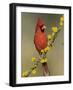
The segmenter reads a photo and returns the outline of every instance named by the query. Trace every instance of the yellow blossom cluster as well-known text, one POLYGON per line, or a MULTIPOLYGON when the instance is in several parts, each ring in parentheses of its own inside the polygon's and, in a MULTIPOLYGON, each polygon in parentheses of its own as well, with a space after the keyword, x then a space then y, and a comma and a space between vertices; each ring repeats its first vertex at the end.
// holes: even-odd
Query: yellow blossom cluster
MULTIPOLYGON (((48 35, 48 39, 49 41, 52 40, 55 35, 56 30, 55 32, 54 30, 54 27, 53 30, 54 32, 51 32, 53 33, 48 35)), ((57 31, 58 31, 58 30, 57 29, 57 31)))
POLYGON ((45 53, 49 51, 50 49, 50 47, 48 45, 46 48, 41 50, 41 53, 45 53))
POLYGON ((27 77, 29 73, 30 72, 26 71, 22 73, 23 78, 24 77, 27 77))
POLYGON ((58 28, 56 27, 52 27, 52 30, 54 33, 58 32, 58 28))
POLYGON ((32 72, 32 74, 36 74, 36 69, 33 69, 32 72))
POLYGON ((51 40, 52 39, 52 35, 49 34, 48 36, 48 40, 51 40))
POLYGON ((47 58, 43 58, 39 61, 42 63, 43 63, 47 62, 47 58))
POLYGON ((36 60, 36 58, 34 57, 32 57, 32 62, 35 62, 36 60))
POLYGON ((64 16, 61 16, 60 19, 60 26, 63 26, 64 24, 64 16))

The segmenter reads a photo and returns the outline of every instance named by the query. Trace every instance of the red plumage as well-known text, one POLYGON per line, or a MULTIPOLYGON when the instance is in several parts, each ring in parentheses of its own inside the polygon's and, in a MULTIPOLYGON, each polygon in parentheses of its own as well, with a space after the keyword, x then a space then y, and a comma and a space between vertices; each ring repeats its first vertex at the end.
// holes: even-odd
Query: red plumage
MULTIPOLYGON (((34 43, 37 50, 39 53, 43 48, 44 50, 47 46, 48 42, 47 36, 45 32, 45 25, 42 19, 39 18, 37 22, 35 33, 34 38, 34 43)), ((46 62, 42 64, 43 70, 43 75, 46 75, 44 76, 48 75, 48 67, 47 62, 46 62)))
POLYGON ((42 19, 39 18, 37 22, 35 33, 34 39, 34 43, 36 48, 39 52, 43 49, 47 47, 47 44, 48 42, 46 34, 44 30, 46 29, 42 27, 46 26, 45 25, 42 19))

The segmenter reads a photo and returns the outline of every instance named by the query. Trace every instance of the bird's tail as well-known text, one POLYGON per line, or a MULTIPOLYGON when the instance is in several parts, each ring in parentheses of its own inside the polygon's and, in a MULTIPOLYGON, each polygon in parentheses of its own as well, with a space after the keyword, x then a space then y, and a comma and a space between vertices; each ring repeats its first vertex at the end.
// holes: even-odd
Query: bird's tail
POLYGON ((42 62, 43 74, 45 76, 49 76, 49 70, 47 62, 43 63, 42 62))
MULTIPOLYGON (((42 63, 43 75, 45 76, 49 76, 50 75, 49 71, 48 64, 49 63, 45 62, 43 63, 42 63)), ((42 58, 46 57, 46 54, 44 53, 39 56, 42 58)))

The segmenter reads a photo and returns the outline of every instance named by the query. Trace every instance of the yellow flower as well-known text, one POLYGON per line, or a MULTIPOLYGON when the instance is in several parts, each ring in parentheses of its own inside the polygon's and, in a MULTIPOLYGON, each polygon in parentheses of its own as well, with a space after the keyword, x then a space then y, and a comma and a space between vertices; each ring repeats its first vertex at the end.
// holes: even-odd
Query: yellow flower
POLYGON ((27 77, 29 73, 30 72, 26 71, 22 73, 22 76, 27 77))
POLYGON ((42 48, 41 53, 44 53, 44 50, 42 48))
POLYGON ((45 62, 47 62, 47 58, 45 58, 45 62))
POLYGON ((58 30, 58 28, 56 27, 52 27, 52 30, 55 34, 58 30))
POLYGON ((52 38, 52 36, 50 35, 48 35, 48 40, 51 40, 52 38))
POLYGON ((39 61, 42 63, 44 63, 44 59, 43 58, 39 61))
POLYGON ((60 22, 60 26, 63 26, 63 22, 60 22))
POLYGON ((46 53, 49 49, 50 51, 50 47, 47 46, 44 50, 46 53))
POLYGON ((42 63, 43 63, 47 62, 47 58, 43 58, 39 61, 42 63))
POLYGON ((60 19, 60 21, 64 21, 64 16, 61 16, 60 19))
POLYGON ((31 67, 32 70, 36 68, 38 66, 36 64, 31 67))
POLYGON ((35 62, 36 58, 34 57, 32 57, 32 62, 35 62))
POLYGON ((53 36, 56 34, 53 32, 52 35, 53 36))
POLYGON ((36 69, 33 69, 32 72, 32 74, 36 74, 36 69))

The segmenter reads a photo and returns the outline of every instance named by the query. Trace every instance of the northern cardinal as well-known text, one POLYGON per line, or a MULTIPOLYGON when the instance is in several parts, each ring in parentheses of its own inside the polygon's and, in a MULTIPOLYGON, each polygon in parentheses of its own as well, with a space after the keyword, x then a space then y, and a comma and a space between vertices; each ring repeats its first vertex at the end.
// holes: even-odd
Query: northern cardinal
MULTIPOLYGON (((35 32, 34 38, 34 42, 36 49, 39 53, 39 55, 41 50, 46 48, 48 43, 47 35, 46 35, 45 31, 46 27, 43 20, 40 18, 38 18, 38 19, 35 32)), ((46 62, 42 64, 43 69, 43 73, 46 77, 48 74, 48 67, 47 62, 46 62)))

